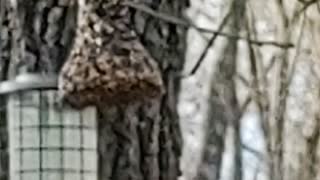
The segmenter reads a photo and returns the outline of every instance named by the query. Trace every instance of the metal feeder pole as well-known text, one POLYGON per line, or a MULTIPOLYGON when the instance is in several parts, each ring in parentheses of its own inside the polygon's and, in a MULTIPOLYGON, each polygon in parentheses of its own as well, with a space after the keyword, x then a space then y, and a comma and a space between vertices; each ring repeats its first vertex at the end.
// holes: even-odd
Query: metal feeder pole
POLYGON ((10 180, 97 180, 97 143, 96 112, 95 108, 90 107, 80 111, 68 107, 59 103, 57 91, 57 76, 50 77, 37 74, 24 74, 18 76, 14 79, 0 83, 0 95, 8 95, 7 113, 7 117, 9 137, 10 180))

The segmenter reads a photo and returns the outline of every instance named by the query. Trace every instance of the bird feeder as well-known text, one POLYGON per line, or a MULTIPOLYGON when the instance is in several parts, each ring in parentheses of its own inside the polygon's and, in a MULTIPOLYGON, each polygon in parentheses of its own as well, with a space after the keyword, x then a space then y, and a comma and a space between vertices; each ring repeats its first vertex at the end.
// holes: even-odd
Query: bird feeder
POLYGON ((79 4, 77 31, 74 39, 74 43, 71 49, 68 57, 61 70, 58 82, 59 90, 64 100, 75 107, 80 109, 89 105, 105 106, 127 104, 134 102, 138 102, 161 97, 165 92, 164 84, 159 66, 156 61, 141 42, 139 37, 134 28, 132 28, 129 7, 119 5, 118 3, 108 3, 102 0, 89 0, 79 4))
POLYGON ((7 110, 6 108, 9 137, 9 148, 10 180, 67 180, 71 179, 78 180, 93 180, 97 179, 97 151, 96 112, 95 108, 90 107, 80 110, 76 110, 60 103, 57 90, 57 77, 53 76, 45 76, 37 74, 25 74, 17 76, 15 79, 0 83, 0 94, 8 97, 7 110))

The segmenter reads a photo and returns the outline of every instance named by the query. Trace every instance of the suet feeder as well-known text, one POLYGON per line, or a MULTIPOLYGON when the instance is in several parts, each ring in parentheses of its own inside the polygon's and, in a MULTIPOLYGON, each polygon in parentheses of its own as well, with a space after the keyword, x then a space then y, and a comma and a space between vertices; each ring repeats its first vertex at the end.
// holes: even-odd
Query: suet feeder
POLYGON ((95 108, 90 107, 80 110, 75 110, 60 103, 57 90, 57 76, 45 76, 37 74, 24 74, 18 76, 14 79, 0 83, 0 94, 7 96, 7 117, 9 137, 9 148, 10 180, 67 180, 71 179, 78 180, 92 180, 97 179, 97 151, 96 112, 95 108))

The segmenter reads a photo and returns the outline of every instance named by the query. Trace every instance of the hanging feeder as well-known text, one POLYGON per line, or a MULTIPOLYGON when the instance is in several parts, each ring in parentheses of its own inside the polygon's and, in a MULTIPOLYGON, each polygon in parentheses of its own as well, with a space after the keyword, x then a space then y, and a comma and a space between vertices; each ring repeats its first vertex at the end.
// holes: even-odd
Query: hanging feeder
POLYGON ((164 86, 160 70, 156 62, 148 52, 141 42, 138 36, 132 27, 129 8, 109 1, 96 0, 86 1, 79 3, 78 25, 74 43, 69 56, 61 71, 58 82, 59 89, 63 99, 69 102, 73 107, 82 108, 91 105, 98 105, 127 104, 131 102, 142 101, 147 99, 160 97, 164 92, 164 86))
POLYGON ((89 180, 97 179, 97 147, 96 124, 96 113, 95 108, 89 107, 79 111, 59 103, 57 88, 57 76, 50 77, 37 74, 25 74, 17 76, 15 79, 0 83, 0 95, 8 95, 7 116, 9 138, 10 180, 66 180, 70 179, 89 180))

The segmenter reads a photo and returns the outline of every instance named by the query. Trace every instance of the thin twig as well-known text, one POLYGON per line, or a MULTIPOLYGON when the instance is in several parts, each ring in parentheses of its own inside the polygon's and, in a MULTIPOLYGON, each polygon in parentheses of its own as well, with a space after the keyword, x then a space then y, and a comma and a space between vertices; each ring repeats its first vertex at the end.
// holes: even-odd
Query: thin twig
POLYGON ((235 76, 235 78, 239 79, 243 84, 244 86, 248 88, 252 88, 252 86, 250 82, 248 82, 250 81, 246 79, 242 74, 238 73, 236 73, 235 76))
POLYGON ((199 31, 201 32, 215 34, 229 38, 239 40, 244 40, 252 44, 254 44, 260 46, 269 45, 278 47, 283 48, 293 48, 294 44, 290 42, 279 42, 275 41, 259 40, 247 39, 249 38, 238 36, 233 34, 222 32, 215 30, 207 28, 200 27, 192 23, 174 16, 158 12, 155 11, 147 6, 142 4, 138 4, 133 2, 126 1, 121 4, 123 5, 132 8, 150 15, 159 19, 167 22, 173 24, 181 26, 188 28, 194 28, 199 31))
POLYGON ((261 161, 263 161, 267 160, 267 159, 263 153, 258 151, 258 150, 255 149, 243 143, 241 143, 241 147, 246 151, 247 151, 252 154, 256 157, 261 161))
MULTIPOLYGON (((213 34, 213 36, 212 36, 204 50, 197 61, 195 65, 192 69, 189 75, 193 75, 197 71, 200 66, 202 62, 205 58, 210 48, 213 44, 218 36, 218 34, 213 34)), ((224 26, 227 24, 228 20, 231 15, 231 11, 229 11, 227 15, 223 18, 222 22, 219 27, 218 30, 219 32, 223 30, 224 26)))
POLYGON ((318 2, 320 1, 316 0, 307 1, 301 0, 297 0, 304 5, 303 6, 298 12, 297 11, 295 17, 298 17, 303 13, 310 7, 315 4, 316 4, 318 8, 318 2))
POLYGON ((288 71, 288 76, 286 81, 287 87, 288 89, 288 87, 291 83, 293 79, 294 74, 296 69, 296 65, 298 62, 298 57, 300 53, 299 51, 301 50, 302 41, 304 34, 304 29, 306 22, 306 14, 305 11, 302 18, 302 23, 299 34, 298 38, 297 45, 295 53, 291 67, 288 71))

